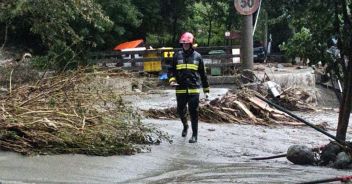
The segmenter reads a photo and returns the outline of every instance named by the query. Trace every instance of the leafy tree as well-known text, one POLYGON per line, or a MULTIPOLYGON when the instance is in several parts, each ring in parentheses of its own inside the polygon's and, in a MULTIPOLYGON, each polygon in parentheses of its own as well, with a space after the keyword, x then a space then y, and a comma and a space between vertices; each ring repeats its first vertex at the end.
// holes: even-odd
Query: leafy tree
POLYGON ((311 57, 312 52, 311 52, 314 47, 314 45, 312 41, 312 34, 309 29, 303 27, 300 31, 300 32, 295 33, 292 38, 289 39, 287 43, 284 42, 279 46, 281 50, 285 52, 289 57, 293 58, 297 56, 304 60, 305 61, 311 57))
POLYGON ((227 11, 225 16, 226 18, 226 27, 227 31, 229 31, 239 29, 242 24, 241 21, 241 17, 236 11, 234 7, 234 1, 232 0, 228 0, 223 2, 227 3, 227 11))
MULTIPOLYGON (((137 34, 140 27, 142 28, 143 21, 146 14, 145 12, 140 11, 138 0, 126 0, 122 1, 110 0, 96 0, 102 7, 105 13, 113 23, 112 29, 105 32, 100 38, 103 44, 97 49, 104 50, 111 50, 117 43, 130 40, 136 38, 144 38, 144 35, 137 34)), ((152 4, 150 3, 143 3, 146 4, 152 4)))
MULTIPOLYGON (((1 35, 0 39, 3 43, 1 47, 1 48, 5 47, 5 46, 9 40, 9 38, 18 38, 22 37, 23 33, 28 34, 29 30, 28 28, 29 26, 29 22, 26 18, 20 22, 18 19, 23 13, 23 8, 22 8, 25 1, 13 1, 7 0, 5 1, 1 1, 0 4, 0 31, 1 35)), ((24 40, 26 39, 22 39, 22 43, 24 40)), ((14 39, 12 40, 16 40, 18 39, 14 39)))
POLYGON ((170 34, 171 38, 171 44, 175 46, 177 45, 179 36, 182 32, 191 31, 188 26, 186 27, 188 20, 192 19, 194 15, 194 5, 195 1, 189 0, 163 0, 162 3, 161 10, 161 14, 163 18, 163 22, 167 23, 166 32, 164 32, 170 34))
POLYGON ((228 11, 228 5, 226 1, 225 2, 212 0, 207 0, 209 1, 201 1, 200 3, 196 3, 195 6, 195 11, 194 24, 192 24, 198 33, 200 40, 205 37, 206 39, 206 44, 208 47, 213 39, 215 43, 217 43, 222 42, 224 38, 224 33, 226 29, 226 14, 228 11), (215 36, 219 36, 217 35, 213 36, 213 33, 219 33, 220 31, 220 40, 215 36))
POLYGON ((166 0, 162 1, 158 0, 151 0, 147 2, 144 0, 133 0, 133 3, 141 14, 141 24, 135 29, 130 29, 131 35, 127 37, 145 38, 148 44, 155 46, 162 46, 173 45, 177 43, 177 40, 181 32, 188 31, 185 25, 188 19, 193 16, 193 9, 194 1, 188 0, 166 0))
POLYGON ((161 9, 161 2, 158 0, 151 0, 147 3, 143 0, 133 0, 134 5, 136 6, 141 15, 141 23, 140 25, 137 33, 144 37, 149 33, 154 33, 159 31, 163 31, 164 28, 165 30, 165 24, 162 20, 161 9), (159 25, 157 26, 154 25, 159 25))
MULTIPOLYGON (((332 62, 325 58, 326 49, 328 48, 327 41, 332 35, 338 36, 339 40, 338 48, 341 50, 342 57, 348 57, 348 63, 343 62, 339 64, 345 69, 343 73, 343 82, 344 84, 342 102, 340 108, 339 121, 336 135, 338 139, 345 140, 352 104, 352 33, 352 18, 351 14, 352 2, 349 0, 336 0, 316 1, 294 0, 268 0, 266 4, 269 12, 274 14, 281 12, 282 16, 286 18, 291 29, 295 34, 296 30, 301 30, 303 27, 311 32, 311 37, 300 41, 310 40, 311 44, 300 45, 302 42, 292 42, 305 34, 299 33, 291 38, 291 47, 286 47, 294 51, 300 46, 310 51, 309 56, 313 63, 320 60, 328 62, 332 62), (272 5, 272 10, 268 9, 270 5, 272 5)), ((281 21, 281 19, 275 19, 281 21)))
POLYGON ((10 12, 10 14, 4 18, 0 20, 2 22, 10 23, 14 28, 10 31, 22 40, 31 40, 33 45, 41 45, 40 50, 48 50, 49 52, 56 53, 56 57, 52 60, 46 61, 46 66, 55 66, 62 69, 69 66, 65 64, 59 65, 55 64, 55 58, 59 58, 63 53, 57 53, 52 49, 59 47, 63 48, 54 50, 72 51, 74 54, 67 62, 79 64, 77 63, 79 57, 83 56, 88 48, 96 46, 98 43, 96 37, 91 35, 94 34, 103 32, 109 29, 112 25, 112 23, 107 16, 104 15, 100 5, 91 0, 56 0, 58 1, 44 0, 33 1, 25 0, 14 0, 6 7, 5 12, 10 12))
POLYGON ((286 7, 287 1, 281 0, 263 0, 262 2, 262 6, 261 10, 262 12, 259 17, 259 24, 257 29, 256 30, 255 39, 259 40, 265 36, 269 36, 268 35, 264 35, 265 33, 264 32, 265 26, 268 26, 268 34, 272 34, 272 52, 276 52, 280 51, 279 49, 279 45, 283 43, 285 41, 292 35, 292 31, 289 27, 290 16, 286 7), (268 17, 264 17, 265 14, 268 17))
MULTIPOLYGON (((327 48, 327 41, 334 33, 333 19, 330 18, 334 15, 333 6, 333 0, 319 1, 290 0, 280 0, 276 1, 272 0, 267 0, 262 4, 269 15, 269 26, 274 27, 276 34, 289 33, 283 36, 273 35, 274 39, 280 39, 276 44, 280 44, 292 36, 297 38, 295 35, 297 30, 300 31, 304 28, 308 30, 311 34, 310 43, 304 42, 309 45, 305 46, 310 49, 310 53, 307 56, 313 64, 319 61, 326 61, 327 59, 325 52, 327 48), (286 31, 278 31, 277 29, 279 25, 286 26, 286 31)), ((303 47, 300 42, 291 43, 292 48, 303 47)), ((292 53, 288 49, 287 47, 285 52, 292 53)))
POLYGON ((172 45, 176 44, 180 34, 183 32, 188 31, 194 32, 201 42, 211 44, 221 44, 225 30, 235 29, 232 26, 239 22, 231 15, 236 15, 233 6, 233 1, 229 0, 214 1, 212 0, 199 0, 195 1, 187 0, 152 0, 148 1, 142 0, 128 0, 124 1, 106 0, 91 0, 87 1, 79 0, 57 1, 41 0, 35 1, 27 0, 1 1, 0 23, 1 27, 0 32, 4 34, 7 29, 11 36, 11 43, 18 37, 18 43, 28 41, 25 45, 32 48, 36 51, 40 51, 44 54, 56 44, 67 47, 80 56, 84 53, 82 50, 103 50, 110 49, 117 43, 138 38, 144 38, 152 45, 161 46, 172 45))

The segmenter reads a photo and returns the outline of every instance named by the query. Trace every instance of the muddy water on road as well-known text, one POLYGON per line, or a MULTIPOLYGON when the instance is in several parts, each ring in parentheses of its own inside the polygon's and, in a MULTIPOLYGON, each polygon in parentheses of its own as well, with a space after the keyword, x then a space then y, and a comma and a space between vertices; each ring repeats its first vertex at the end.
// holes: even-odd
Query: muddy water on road
POLYGON ((128 180, 128 182, 135 183, 241 183, 293 183, 343 175, 348 175, 351 171, 341 171, 329 168, 293 165, 284 158, 264 161, 252 161, 250 158, 262 156, 269 156, 282 153, 286 153, 288 146, 295 144, 303 144, 314 147, 327 143, 329 141, 325 137, 307 127, 301 128, 294 128, 280 127, 276 128, 258 127, 247 125, 239 125, 229 124, 217 125, 202 123, 200 125, 200 133, 199 142, 195 145, 187 143, 187 139, 181 138, 179 134, 181 131, 180 125, 178 121, 157 122, 154 120, 147 120, 153 124, 160 124, 161 127, 166 129, 170 134, 175 136, 175 142, 166 148, 162 144, 159 155, 168 160, 165 170, 158 172, 153 172, 145 173, 144 176, 136 179, 128 180))
POLYGON ((168 132, 174 141, 170 144, 165 142, 158 146, 152 146, 152 153, 145 153, 129 156, 98 157, 79 155, 42 156, 26 157, 10 153, 0 153, 0 181, 7 183, 19 182, 24 183, 293 183, 350 174, 350 171, 337 170, 329 168, 293 165, 284 158, 264 161, 253 161, 249 158, 285 153, 289 146, 295 144, 302 144, 314 147, 327 143, 327 139, 319 133, 307 127, 296 128, 292 127, 280 127, 272 128, 259 126, 228 124, 214 124, 200 123, 199 139, 197 144, 189 144, 187 139, 180 136, 181 129, 180 122, 176 120, 145 120, 145 122, 168 132))
MULTIPOLYGON (((330 142, 326 136, 308 127, 290 127, 284 126, 270 127, 230 124, 210 124, 201 122, 199 126, 199 133, 198 144, 189 144, 187 139, 180 136, 182 127, 178 120, 157 120, 147 119, 143 122, 152 126, 156 126, 169 133, 173 140, 172 145, 165 142, 158 146, 153 146, 151 153, 143 153, 132 156, 122 156, 100 157, 77 155, 42 156, 26 157, 16 154, 4 152, 0 152, 0 182, 5 183, 294 183, 338 176, 349 175, 350 171, 319 167, 294 165, 284 158, 262 161, 254 161, 249 159, 254 157, 271 156, 277 154, 286 153, 288 147, 294 144, 304 144, 313 148, 330 142)), ((132 103, 136 102, 139 109, 151 107, 168 107, 176 104, 175 99, 167 90, 163 95, 148 96, 147 98, 133 98, 132 103)), ((337 112, 318 112, 314 114, 299 113, 313 123, 325 121, 332 127, 336 126, 337 112)), ((212 98, 227 91, 226 89, 218 89, 218 94, 213 91, 212 98)), ((348 132, 348 138, 351 139, 352 132, 348 132)))

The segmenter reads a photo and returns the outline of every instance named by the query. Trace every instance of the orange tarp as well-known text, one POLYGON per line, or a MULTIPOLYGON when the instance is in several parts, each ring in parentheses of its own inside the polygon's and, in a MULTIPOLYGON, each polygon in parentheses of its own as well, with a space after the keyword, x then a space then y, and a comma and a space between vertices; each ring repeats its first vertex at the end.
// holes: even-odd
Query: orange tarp
POLYGON ((116 46, 115 47, 113 50, 119 50, 131 48, 135 48, 142 44, 143 43, 143 39, 140 39, 132 41, 122 43, 116 46))

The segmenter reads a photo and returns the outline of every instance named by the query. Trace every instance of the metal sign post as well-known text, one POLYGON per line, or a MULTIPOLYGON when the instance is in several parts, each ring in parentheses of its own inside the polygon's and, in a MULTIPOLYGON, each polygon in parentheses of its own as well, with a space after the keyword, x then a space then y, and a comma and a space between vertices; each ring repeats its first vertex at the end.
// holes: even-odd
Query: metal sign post
POLYGON ((234 0, 234 5, 239 14, 243 15, 243 22, 242 31, 241 35, 243 35, 241 38, 241 55, 242 69, 245 70, 253 70, 253 37, 252 33, 253 29, 253 21, 252 14, 258 9, 260 4, 260 0, 234 0))

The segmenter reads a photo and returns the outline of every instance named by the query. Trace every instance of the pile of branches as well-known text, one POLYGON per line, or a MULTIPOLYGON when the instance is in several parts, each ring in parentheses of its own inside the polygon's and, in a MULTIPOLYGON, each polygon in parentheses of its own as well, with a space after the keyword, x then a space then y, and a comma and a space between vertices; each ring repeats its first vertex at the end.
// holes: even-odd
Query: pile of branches
MULTIPOLYGON (((261 100, 254 95, 258 93, 249 89, 243 89, 239 91, 230 91, 224 96, 220 99, 218 98, 213 100, 209 102, 201 101, 199 109, 199 116, 200 120, 205 122, 212 123, 234 123, 245 124, 268 125, 282 124, 293 125, 303 125, 297 122, 285 113, 269 107, 269 105, 261 100)), ((158 119, 163 118, 173 119, 177 117, 177 113, 176 108, 172 107, 173 108, 161 109, 151 109, 145 112, 145 115, 150 118, 154 118, 158 119)))
POLYGON ((94 73, 87 73, 80 71, 69 74, 61 75, 43 79, 33 84, 23 85, 14 89, 10 89, 8 93, 0 96, 0 150, 14 151, 24 154, 50 154, 75 153, 93 155, 100 155, 133 154, 143 149, 147 145, 160 143, 160 141, 168 138, 160 132, 153 128, 144 126, 140 120, 140 116, 129 107, 125 105, 119 94, 107 87, 104 83, 104 77, 99 77, 94 73))
POLYGON ((315 109, 313 105, 317 103, 317 100, 315 96, 314 96, 309 92, 301 88, 295 87, 291 87, 293 88, 288 88, 281 93, 279 99, 277 99, 279 104, 289 110, 294 111, 314 111, 315 109))

